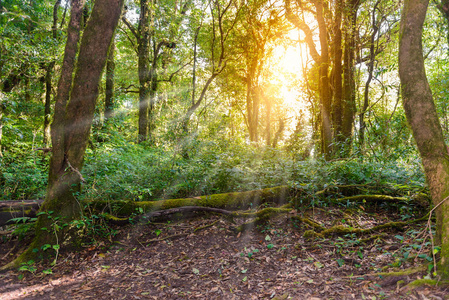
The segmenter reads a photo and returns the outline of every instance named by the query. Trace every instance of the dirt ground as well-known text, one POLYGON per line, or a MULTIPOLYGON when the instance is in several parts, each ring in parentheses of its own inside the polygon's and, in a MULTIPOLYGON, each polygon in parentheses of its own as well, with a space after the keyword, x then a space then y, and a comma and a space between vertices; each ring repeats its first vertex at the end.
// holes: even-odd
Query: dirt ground
MULTIPOLYGON (((81 251, 62 254, 49 275, 49 269, 38 265, 34 271, 10 271, 0 275, 0 299, 208 299, 429 299, 449 299, 449 288, 423 285, 415 289, 404 287, 407 283, 427 276, 427 271, 407 275, 388 277, 374 274, 382 270, 390 271, 428 264, 423 251, 413 252, 417 244, 413 238, 424 226, 420 225, 401 232, 394 231, 386 232, 363 242, 353 235, 316 240, 304 240, 303 234, 307 227, 293 223, 286 214, 269 223, 238 234, 233 231, 231 223, 219 216, 210 215, 182 221, 153 224, 129 225, 119 228, 113 242, 100 242, 81 251), (419 259, 412 259, 414 255, 419 259)), ((0 263, 3 264, 16 255, 16 250, 8 253, 17 241, 3 237, 0 241, 0 263)), ((327 218, 330 214, 314 211, 314 218, 325 224, 348 221, 334 215, 333 219, 327 218)), ((375 224, 382 216, 366 214, 358 217, 357 222, 375 224)))

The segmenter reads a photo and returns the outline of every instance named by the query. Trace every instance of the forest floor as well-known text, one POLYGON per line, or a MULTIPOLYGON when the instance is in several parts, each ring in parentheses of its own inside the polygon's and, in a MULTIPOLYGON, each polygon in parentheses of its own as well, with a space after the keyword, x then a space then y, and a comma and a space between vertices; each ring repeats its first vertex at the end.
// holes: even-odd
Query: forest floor
MULTIPOLYGON (((0 299, 278 299, 448 299, 449 288, 422 285, 414 289, 406 287, 407 283, 426 276, 430 258, 424 252, 419 252, 416 238, 424 228, 424 224, 413 225, 403 231, 389 230, 365 240, 354 235, 338 236, 326 239, 305 240, 303 234, 308 228, 304 225, 295 225, 289 218, 298 212, 293 210, 290 214, 279 216, 266 225, 260 225, 237 235, 232 229, 232 223, 220 216, 208 215, 192 219, 155 224, 135 224, 117 228, 118 233, 111 242, 102 241, 82 251, 65 253, 60 256, 50 275, 44 267, 37 265, 34 271, 10 271, 0 275, 0 299), (389 272, 425 265, 424 271, 408 275, 388 276, 374 275, 381 270, 389 272)), ((358 212, 351 219, 340 210, 329 209, 325 210, 315 209, 304 213, 323 224, 332 225, 338 222, 348 225, 354 222, 361 226, 371 226, 399 217, 389 214, 358 212)), ((17 239, 4 239, 0 241, 0 264, 4 264, 17 254, 9 253, 11 247, 19 246, 17 239)))

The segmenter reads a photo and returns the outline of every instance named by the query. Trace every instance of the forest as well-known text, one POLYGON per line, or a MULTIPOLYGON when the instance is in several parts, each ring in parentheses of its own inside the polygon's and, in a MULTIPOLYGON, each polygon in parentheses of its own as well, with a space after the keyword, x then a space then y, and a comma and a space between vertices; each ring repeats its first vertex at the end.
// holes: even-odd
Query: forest
POLYGON ((0 0, 0 299, 449 299, 449 146, 449 26, 449 0, 0 0))

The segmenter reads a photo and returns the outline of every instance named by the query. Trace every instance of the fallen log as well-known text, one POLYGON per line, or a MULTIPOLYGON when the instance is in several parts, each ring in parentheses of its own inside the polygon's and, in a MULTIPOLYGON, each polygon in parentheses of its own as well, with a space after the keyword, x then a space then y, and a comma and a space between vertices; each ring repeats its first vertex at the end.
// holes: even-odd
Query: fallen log
POLYGON ((155 211, 159 211, 182 207, 189 207, 193 206, 232 210, 239 210, 251 208, 257 208, 260 204, 268 203, 277 206, 286 204, 289 200, 291 190, 286 186, 269 188, 243 192, 236 192, 201 196, 189 198, 173 199, 154 201, 113 201, 95 200, 87 202, 89 208, 101 213, 106 212, 119 217, 128 217, 134 214, 146 214, 155 211))
POLYGON ((5 201, 0 201, 0 226, 2 226, 13 223, 10 220, 18 218, 34 218, 44 200, 19 200, 21 201, 13 200, 7 200, 5 201))

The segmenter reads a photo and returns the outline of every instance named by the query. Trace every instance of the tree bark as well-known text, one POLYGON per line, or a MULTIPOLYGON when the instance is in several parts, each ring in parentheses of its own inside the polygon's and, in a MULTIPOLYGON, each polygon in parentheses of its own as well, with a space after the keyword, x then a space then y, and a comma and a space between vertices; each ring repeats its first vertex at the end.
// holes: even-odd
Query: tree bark
POLYGON ((405 0, 401 21, 399 53, 399 70, 403 99, 403 106, 421 157, 428 185, 431 192, 433 204, 437 206, 436 213, 437 225, 436 223, 437 243, 441 245, 441 259, 438 270, 443 279, 449 279, 449 202, 447 198, 449 194, 449 154, 445 144, 442 130, 436 110, 429 84, 426 77, 422 44, 422 31, 429 0, 405 0))
POLYGON ((331 104, 331 88, 329 74, 329 68, 330 64, 329 57, 328 33, 324 16, 324 9, 322 0, 316 0, 315 4, 317 16, 316 17, 319 29, 319 37, 321 49, 321 55, 319 63, 319 74, 320 76, 319 85, 321 112, 321 130, 322 152, 326 160, 331 159, 332 149, 331 145, 332 143, 331 104))
POLYGON ((52 84, 52 74, 55 63, 55 61, 52 61, 47 67, 46 69, 45 84, 46 89, 44 109, 44 115, 43 138, 43 143, 46 148, 49 144, 50 130, 51 106, 51 102, 52 84))
POLYGON ((106 67, 106 73, 105 96, 104 121, 106 122, 113 115, 114 105, 114 86, 115 66, 115 62, 114 58, 115 52, 115 44, 113 40, 109 49, 106 67))
MULTIPOLYGON (((50 129, 51 107, 52 81, 52 75, 53 71, 56 61, 52 60, 48 65, 46 69, 45 83, 46 89, 46 93, 44 109, 44 118, 43 139, 43 143, 46 148, 50 142, 50 129)), ((56 0, 53 9, 52 37, 56 42, 57 38, 57 33, 58 11, 62 0, 56 0)))
POLYGON ((344 139, 342 133, 342 126, 343 118, 342 120, 343 108, 343 91, 342 60, 343 56, 342 45, 342 28, 341 30, 342 20, 343 0, 335 0, 335 18, 333 26, 334 41, 332 46, 333 70, 333 89, 334 87, 332 106, 332 110, 334 136, 336 143, 334 143, 334 155, 341 157, 344 139))
POLYGON ((365 132, 366 124, 365 119, 365 115, 368 109, 369 105, 369 89, 373 76, 376 52, 375 49, 375 43, 377 32, 378 34, 379 27, 376 20, 376 15, 377 7, 380 3, 380 0, 378 0, 374 5, 372 13, 372 25, 373 31, 371 35, 370 42, 370 49, 369 60, 367 65, 368 69, 368 76, 367 80, 365 84, 364 96, 364 100, 363 105, 360 112, 359 119, 359 147, 362 152, 364 148, 365 132))
POLYGON ((150 20, 150 0, 140 0, 140 15, 137 35, 138 43, 138 61, 139 91, 139 109, 138 132, 138 143, 148 140, 149 113, 150 93, 151 78, 150 71, 150 60, 149 56, 150 52, 150 42, 151 36, 149 20, 150 20))
POLYGON ((356 109, 356 101, 355 72, 356 25, 357 17, 357 11, 360 4, 360 0, 347 0, 344 10, 344 50, 343 81, 342 126, 341 136, 345 146, 345 156, 350 155, 350 148, 353 138, 353 127, 356 109))
POLYGON ((3 131, 3 115, 4 107, 3 98, 4 96, 2 92, 0 90, 0 157, 3 157, 2 143, 3 131))

